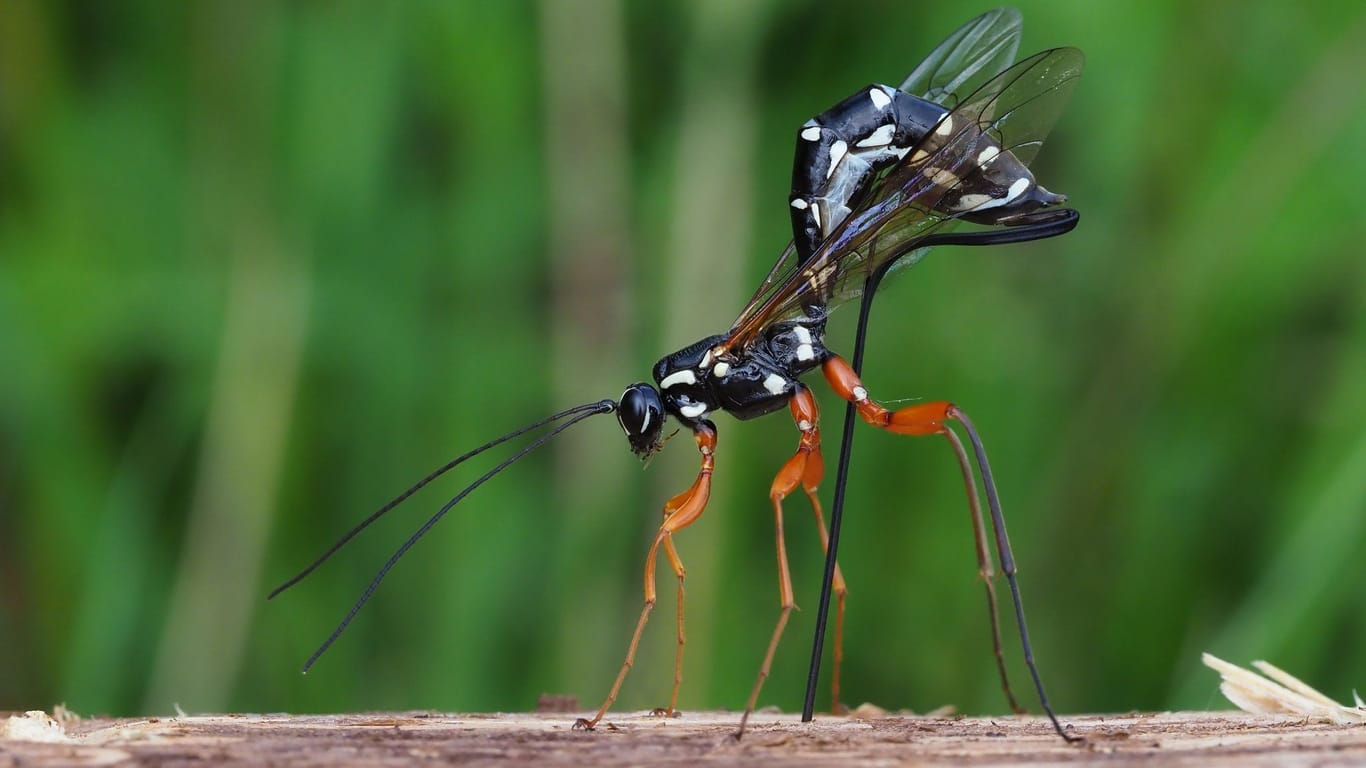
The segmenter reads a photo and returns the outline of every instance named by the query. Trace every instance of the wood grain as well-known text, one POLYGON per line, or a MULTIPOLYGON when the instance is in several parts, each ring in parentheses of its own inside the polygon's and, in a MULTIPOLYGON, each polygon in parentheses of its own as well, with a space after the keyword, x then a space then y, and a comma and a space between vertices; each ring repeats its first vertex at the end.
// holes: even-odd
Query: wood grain
POLYGON ((82 719, 55 726, 55 741, 42 742, 0 738, 0 765, 49 766, 86 765, 248 765, 343 766, 438 762, 465 765, 803 765, 860 763, 934 765, 1003 765, 1007 764, 1217 766, 1366 765, 1366 728, 1221 712, 1143 714, 1067 717, 1063 721, 1086 740, 1076 746, 1063 743, 1040 718, 937 718, 906 716, 859 719, 825 716, 805 725, 794 715, 759 713, 739 743, 732 736, 739 715, 728 713, 688 713, 666 720, 643 713, 626 713, 610 718, 594 732, 572 731, 573 714, 448 714, 412 712, 334 715, 231 715, 146 719, 82 719))

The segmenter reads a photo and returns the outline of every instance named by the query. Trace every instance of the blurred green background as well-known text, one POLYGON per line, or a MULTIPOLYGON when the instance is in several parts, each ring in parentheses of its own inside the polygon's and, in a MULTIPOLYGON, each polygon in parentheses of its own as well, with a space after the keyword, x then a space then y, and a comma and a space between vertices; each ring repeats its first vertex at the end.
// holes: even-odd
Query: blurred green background
MULTIPOLYGON (((576 695, 590 708, 608 691, 640 606, 640 568, 663 501, 693 480, 697 454, 682 436, 643 473, 611 417, 591 420, 473 495, 406 557, 345 635, 306 678, 297 671, 401 539, 497 456, 427 489, 293 591, 268 604, 263 597, 360 518, 450 456, 567 405, 617 395, 664 354, 726 327, 790 236, 786 200, 795 128, 867 82, 898 82, 933 45, 988 3, 634 2, 545 0, 540 3, 5 2, 0 7, 0 710, 65 705, 81 713, 391 709, 528 710, 542 691, 576 695)), ((865 380, 884 401, 953 398, 982 430, 1004 498, 1038 657, 1059 713, 1226 705, 1198 653, 1271 660, 1342 700, 1366 684, 1366 197, 1366 10, 1358 2, 1024 2, 1024 54, 1062 43, 1085 49, 1088 71, 1034 167, 1084 213, 1080 228, 1061 240, 995 249, 941 250, 887 287, 875 309, 865 380)), ((845 702, 1002 714, 960 482, 945 444, 860 431, 841 554, 850 587, 845 702)), ((683 709, 743 706, 778 611, 768 484, 797 441, 788 418, 738 424, 722 416, 715 496, 706 516, 677 540, 690 574, 683 709)), ((799 496, 788 503, 789 544, 799 604, 761 703, 799 709, 821 566, 809 509, 799 496)), ((663 568, 661 601, 617 709, 666 704, 672 674, 673 579, 663 568)), ((1007 637, 1018 694, 1035 709, 1012 631, 1007 637)), ((840 410, 819 382, 832 461, 840 410)), ((832 321, 829 344, 848 350, 854 311, 832 321)))

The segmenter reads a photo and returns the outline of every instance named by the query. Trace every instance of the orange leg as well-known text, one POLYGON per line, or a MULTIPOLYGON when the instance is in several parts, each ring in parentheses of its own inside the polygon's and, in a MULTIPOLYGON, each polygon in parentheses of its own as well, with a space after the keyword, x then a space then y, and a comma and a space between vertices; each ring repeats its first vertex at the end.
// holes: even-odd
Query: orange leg
POLYGON ((657 598, 655 575, 658 551, 662 543, 680 581, 679 635, 680 643, 676 661, 675 700, 681 675, 682 629, 682 582, 684 570, 671 541, 671 536, 696 521, 704 511, 709 497, 716 442, 716 432, 705 424, 695 429, 695 440, 702 458, 699 474, 690 488, 667 502, 664 509, 665 518, 647 554, 644 576, 644 592, 645 602, 629 645, 625 660, 604 702, 593 718, 576 720, 574 729, 592 729, 598 724, 615 701, 625 678, 633 665, 639 641, 657 598))
MULTIPOLYGON (((748 719, 755 707, 762 687, 770 672, 772 660, 795 603, 785 545, 782 500, 800 485, 811 499, 824 547, 828 548, 828 539, 816 491, 823 477, 824 465, 820 450, 817 405, 809 390, 802 389, 789 401, 793 417, 801 433, 798 450, 776 475, 770 490, 770 498, 774 507, 779 574, 780 614, 737 732, 737 737, 743 734, 748 719)), ((842 575, 837 567, 834 585, 838 600, 835 659, 837 671, 842 655, 842 627, 846 586, 842 575)), ((838 670, 834 682, 835 707, 838 707, 838 670)))
POLYGON ((996 595, 993 582, 995 574, 990 555, 980 500, 970 462, 961 441, 955 433, 944 425, 946 421, 959 419, 958 409, 949 402, 927 402, 892 412, 871 400, 856 373, 842 358, 835 356, 826 362, 823 369, 828 382, 842 398, 854 403, 861 417, 869 424, 897 434, 918 435, 942 434, 949 442, 959 463, 970 508, 978 569, 985 588, 989 610, 993 650, 1004 692, 1012 711, 1021 715, 1025 710, 1018 705, 1009 684, 1002 646, 996 595))
MULTIPOLYGON (((840 701, 840 674, 843 657, 843 629, 847 591, 847 586, 837 563, 832 586, 836 597, 836 614, 833 649, 833 658, 831 682, 832 697, 831 710, 833 714, 843 714, 844 708, 840 701)), ((816 450, 809 462, 815 465, 814 480, 808 482, 807 478, 813 474, 810 468, 803 479, 803 485, 812 506, 818 529, 823 553, 829 553, 829 537, 819 500, 816 494, 817 487, 823 476, 824 463, 820 453, 816 450)))
MULTIPOLYGON (((682 680, 682 661, 686 641, 684 619, 685 582, 686 570, 675 548, 671 535, 664 540, 665 553, 678 580, 677 591, 677 612, 676 617, 677 641, 673 687, 668 707, 654 709, 652 714, 664 717, 674 717, 677 713, 677 702, 682 680)), ((665 516, 667 520, 671 508, 677 508, 687 499, 676 497, 665 506, 665 516)))

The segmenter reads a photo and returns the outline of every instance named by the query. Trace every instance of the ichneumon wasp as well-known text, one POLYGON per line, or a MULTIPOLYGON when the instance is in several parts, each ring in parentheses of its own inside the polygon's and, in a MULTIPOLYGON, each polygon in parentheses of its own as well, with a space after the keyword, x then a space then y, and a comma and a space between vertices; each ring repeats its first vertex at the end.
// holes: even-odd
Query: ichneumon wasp
MULTIPOLYGON (((788 408, 799 432, 798 449, 776 474, 770 492, 777 530, 780 612, 738 729, 741 734, 766 678, 794 603, 783 532, 783 499, 800 487, 810 499, 828 559, 810 680, 814 686, 830 591, 836 595, 834 701, 837 706, 846 584, 834 560, 854 412, 870 425, 896 434, 945 436, 960 465, 972 516, 979 570, 986 586, 994 648, 1004 691, 1017 712, 1004 667, 987 535, 972 464, 952 421, 966 433, 981 474, 1001 566, 1010 586, 1026 661, 1042 706, 1057 732, 1070 741, 1051 709, 1033 659, 999 501, 981 440, 967 414, 951 403, 938 400, 889 411, 872 399, 859 377, 868 313, 879 282, 890 270, 915 264, 934 245, 989 245, 1046 238, 1069 232, 1079 220, 1075 210, 1057 207, 1067 199, 1038 185, 1028 168, 1079 78, 1084 58, 1076 48, 1055 48, 1014 62, 1021 31, 1021 16, 1013 9, 997 9, 966 23, 939 45, 898 87, 874 84, 861 89, 798 128, 790 208, 794 237, 728 332, 704 338, 662 358, 653 368, 653 383, 633 383, 617 401, 607 399, 566 409, 480 446, 442 466, 361 522, 305 569, 272 592, 272 598, 304 578, 366 527, 437 477, 472 457, 535 430, 546 430, 466 487, 431 516, 386 562, 338 626, 305 663, 306 671, 336 640, 400 558, 460 501, 489 479, 568 428, 592 416, 615 412, 632 451, 644 460, 663 448, 664 423, 670 416, 692 432, 702 466, 690 487, 664 503, 664 518, 646 555, 643 607, 621 668, 597 714, 574 727, 593 729, 615 701, 656 600, 655 569, 661 548, 678 580, 678 631, 674 685, 666 715, 674 712, 681 681, 684 567, 672 537, 701 517, 708 501, 718 436, 712 416, 723 411, 742 421, 788 408), (824 474, 816 401, 800 377, 817 369, 848 406, 829 536, 816 492, 824 474), (862 296, 853 365, 825 346, 825 325, 829 312, 842 302, 862 296), (994 228, 961 233, 946 231, 961 219, 994 228)), ((808 687, 807 720, 814 687, 808 687)))

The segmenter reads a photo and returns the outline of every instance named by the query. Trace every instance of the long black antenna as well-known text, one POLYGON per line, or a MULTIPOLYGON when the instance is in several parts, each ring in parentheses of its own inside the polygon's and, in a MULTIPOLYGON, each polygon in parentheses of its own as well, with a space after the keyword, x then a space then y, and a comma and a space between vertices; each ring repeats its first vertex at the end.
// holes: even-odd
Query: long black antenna
MULTIPOLYGON (((862 295, 851 364, 856 374, 861 374, 868 323, 872 303, 881 280, 899 260, 913 251, 938 245, 984 246, 1024 242, 1059 236, 1073 230, 1079 221, 1079 213, 1073 209, 1058 209, 1038 223, 995 230, 934 234, 906 245, 901 253, 885 262, 866 279, 862 295)), ((845 412, 831 513, 828 550, 823 575, 802 717, 802 722, 810 722, 813 717, 838 547, 852 446, 856 410, 853 403, 847 403, 845 412)), ((1015 600, 1017 614, 1022 614, 1017 591, 1012 580, 1012 595, 1015 600)), ((1035 672, 1036 686, 1047 709, 1047 701, 1035 672)))
POLYGON ((376 574, 360 597, 329 636, 314 652, 303 665, 302 671, 306 672, 339 637, 401 557, 457 504, 480 485, 573 425, 595 415, 612 412, 617 406, 613 400, 603 400, 598 402, 576 406, 510 433, 465 454, 434 472, 375 513, 350 531, 321 557, 298 575, 271 593, 272 597, 303 578, 364 528, 433 479, 466 459, 510 439, 569 415, 577 415, 537 438, 475 480, 445 504, 396 550, 376 574))
POLYGON ((267 599, 272 599, 304 579, 364 529, 428 484, 465 461, 493 447, 569 415, 591 410, 595 413, 609 412, 616 407, 612 400, 604 400, 599 402, 575 406, 525 426, 478 447, 454 459, 437 469, 384 505, 345 534, 311 564, 272 591, 267 599), (601 410, 608 405, 607 410, 601 410))

